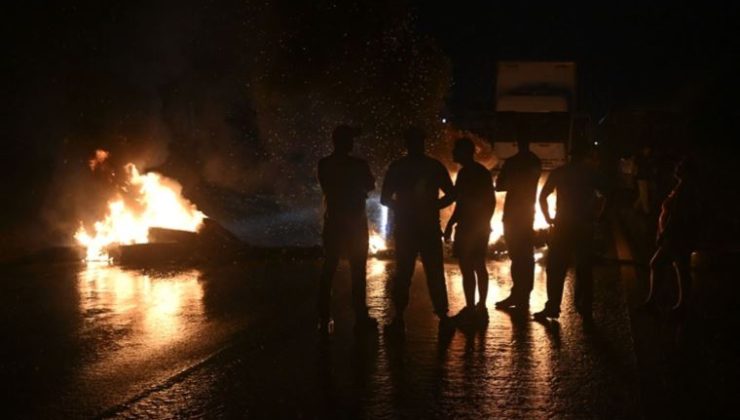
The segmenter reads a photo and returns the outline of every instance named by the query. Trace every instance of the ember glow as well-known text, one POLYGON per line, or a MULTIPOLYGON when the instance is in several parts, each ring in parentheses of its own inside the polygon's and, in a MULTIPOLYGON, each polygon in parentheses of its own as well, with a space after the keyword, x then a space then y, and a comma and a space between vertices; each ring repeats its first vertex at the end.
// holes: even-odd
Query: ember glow
MULTIPOLYGON (((74 236, 78 243, 86 248, 86 261, 106 261, 110 259, 108 251, 113 246, 149 243, 149 229, 155 227, 197 232, 206 216, 181 195, 182 186, 175 181, 153 172, 141 174, 134 164, 129 163, 124 167, 128 180, 115 199, 108 202, 108 211, 104 218, 94 223, 92 231, 88 231, 82 224, 74 236)), ((102 156, 96 152, 96 157, 102 156)), ((107 152, 101 161, 107 157, 107 152)))
POLYGON ((96 150, 95 155, 93 158, 89 160, 89 166, 92 171, 95 171, 97 167, 101 165, 109 156, 109 152, 102 150, 98 149, 100 150, 96 150))

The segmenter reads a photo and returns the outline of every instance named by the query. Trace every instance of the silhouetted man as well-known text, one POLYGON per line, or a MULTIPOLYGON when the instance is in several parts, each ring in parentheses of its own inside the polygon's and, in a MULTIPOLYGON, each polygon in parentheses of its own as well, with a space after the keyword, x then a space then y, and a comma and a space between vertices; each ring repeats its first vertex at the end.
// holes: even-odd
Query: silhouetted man
POLYGON ((440 227, 439 210, 450 205, 454 200, 453 185, 447 170, 440 162, 425 155, 424 145, 425 133, 417 128, 411 128, 405 132, 407 155, 391 164, 385 177, 380 202, 394 211, 395 223, 394 233, 397 267, 392 293, 396 311, 395 317, 389 328, 400 333, 404 328, 404 311, 409 301, 409 289, 415 266, 416 256, 420 253, 427 279, 428 289, 432 300, 434 311, 440 319, 440 329, 449 327, 448 302, 443 262, 442 233, 440 227), (446 195, 439 197, 440 190, 446 195))
POLYGON ((330 329, 331 284, 340 258, 345 257, 349 260, 352 282, 352 301, 355 313, 355 326, 359 329, 371 329, 377 327, 377 322, 369 316, 366 301, 366 265, 368 250, 368 227, 365 204, 367 194, 374 189, 375 180, 366 161, 349 155, 353 147, 353 138, 359 133, 354 129, 345 125, 340 125, 333 132, 334 153, 320 160, 318 166, 318 177, 324 196, 325 208, 323 234, 323 243, 325 258, 320 280, 318 309, 320 321, 319 328, 326 333, 330 329))
POLYGON ((534 271, 533 239, 534 235, 533 227, 537 186, 541 172, 541 163, 539 158, 529 150, 529 140, 521 139, 517 142, 518 148, 518 153, 506 160, 496 180, 496 190, 506 192, 503 217, 504 236, 511 262, 511 273, 513 285, 510 296, 495 305, 499 308, 508 308, 527 309, 529 305, 529 296, 533 287, 534 271))
POLYGON ((491 228, 489 224, 495 210, 496 200, 491 174, 484 166, 474 160, 475 145, 468 137, 456 140, 453 152, 453 160, 463 166, 456 177, 455 189, 456 201, 455 209, 445 229, 445 239, 449 240, 455 225, 454 253, 458 257, 463 280, 463 287, 467 306, 457 315, 464 320, 471 320, 475 314, 482 320, 488 319, 486 303, 488 288, 488 273, 486 265, 486 258, 491 228), (480 301, 475 305, 476 277, 480 301))
POLYGON ((585 150, 574 150, 571 156, 571 162, 553 171, 549 176, 539 196, 539 202, 545 218, 552 227, 549 248, 547 267, 547 292, 548 300, 544 309, 534 315, 535 319, 541 320, 559 317, 565 278, 569 264, 574 258, 575 268, 574 301, 577 310, 582 316, 590 317, 592 308, 593 294, 592 254, 593 250, 593 226, 595 217, 599 211, 597 204, 599 185, 593 161, 586 155, 585 150), (553 192, 557 193, 556 215, 554 219, 550 215, 547 199, 553 192))

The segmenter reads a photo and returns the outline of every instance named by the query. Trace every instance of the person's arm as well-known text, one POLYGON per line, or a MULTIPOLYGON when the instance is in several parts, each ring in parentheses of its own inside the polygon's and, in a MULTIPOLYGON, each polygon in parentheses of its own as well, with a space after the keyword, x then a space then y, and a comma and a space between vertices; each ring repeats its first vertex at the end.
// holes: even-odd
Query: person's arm
POLYGON ((495 191, 508 191, 509 186, 508 185, 509 172, 507 162, 504 162, 500 171, 496 179, 495 186, 495 191))
POLYGON ((443 192, 443 196, 438 199, 438 208, 441 209, 445 208, 452 204, 456 199, 456 193, 452 181, 446 168, 440 163, 440 188, 443 192))
MULTIPOLYGON (((497 201, 495 187, 493 184, 493 180, 489 178, 489 184, 487 189, 487 193, 489 196, 489 207, 490 213, 489 222, 491 218, 492 219, 496 209, 497 201)), ((490 174, 489 172, 489 176, 490 178, 490 174)))
POLYGON ((323 158, 322 160, 319 160, 317 170, 317 178, 322 191, 326 192, 327 181, 325 173, 324 164, 323 158))
POLYGON ((548 196, 553 193, 556 183, 557 172, 554 172, 549 175, 547 180, 541 191, 539 198, 539 203, 543 214, 545 219, 549 225, 554 225, 554 220, 551 215, 549 209, 549 205, 547 201, 548 196))
POLYGON ((368 163, 363 161, 364 166, 363 185, 366 193, 372 192, 375 188, 375 179, 369 166, 368 163))
POLYGON ((383 184, 381 190, 381 199, 380 197, 381 204, 393 210, 396 208, 396 200, 395 196, 396 188, 395 171, 392 165, 388 170, 384 179, 383 184))
POLYGON ((453 227, 457 224, 459 217, 458 207, 456 206, 454 211, 447 223, 446 227, 444 231, 444 237, 445 241, 450 241, 452 235, 453 227))

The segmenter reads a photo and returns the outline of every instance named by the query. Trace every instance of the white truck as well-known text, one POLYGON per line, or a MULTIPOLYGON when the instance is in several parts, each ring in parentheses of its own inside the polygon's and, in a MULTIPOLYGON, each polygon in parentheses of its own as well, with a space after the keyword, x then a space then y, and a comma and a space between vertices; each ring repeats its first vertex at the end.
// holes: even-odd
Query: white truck
POLYGON ((517 152, 516 140, 520 136, 526 136, 530 141, 530 148, 542 161, 544 170, 552 170, 566 162, 568 150, 575 137, 586 137, 589 125, 588 117, 580 115, 576 112, 577 85, 576 66, 574 62, 539 62, 503 61, 498 63, 497 71, 493 133, 494 153, 500 162, 517 152))

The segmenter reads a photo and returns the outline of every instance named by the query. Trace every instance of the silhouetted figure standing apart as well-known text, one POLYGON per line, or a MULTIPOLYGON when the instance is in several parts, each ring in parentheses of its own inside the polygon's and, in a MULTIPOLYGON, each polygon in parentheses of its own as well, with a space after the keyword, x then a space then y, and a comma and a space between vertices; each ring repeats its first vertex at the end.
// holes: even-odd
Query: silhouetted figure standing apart
POLYGON ((469 138, 462 138, 456 141, 453 151, 453 160, 463 166, 457 176, 455 186, 456 206, 445 230, 445 239, 449 240, 455 225, 454 251, 459 260, 466 302, 466 306, 457 316, 469 321, 476 314, 480 320, 486 320, 488 316, 486 304, 488 289, 488 273, 486 265, 486 258, 491 230, 490 222, 495 209, 496 201, 491 174, 484 166, 474 160, 475 145, 469 138), (475 305, 476 277, 480 301, 475 305))
POLYGON ((657 243, 657 249, 650 263, 650 282, 648 296, 645 302, 646 307, 652 307, 655 303, 655 289, 660 279, 659 272, 669 265, 673 265, 677 277, 678 297, 673 310, 679 312, 685 309, 689 298, 692 280, 690 265, 691 253, 695 250, 698 237, 697 225, 700 218, 698 207, 699 199, 692 177, 689 161, 682 161, 676 167, 675 176, 678 181, 673 190, 663 202, 658 224, 657 243))
POLYGON ((540 194, 539 201, 543 214, 552 228, 548 245, 549 249, 547 267, 547 301, 544 309, 534 315, 535 319, 555 318, 559 317, 565 278, 570 261, 575 259, 575 275, 574 294, 576 310, 582 315, 587 317, 591 315, 593 293, 592 254, 593 250, 594 220, 601 207, 597 206, 599 183, 592 160, 587 158, 584 151, 574 151, 571 156, 571 162, 553 171, 549 176, 540 194), (556 217, 552 219, 546 198, 553 192, 557 192, 556 217))
POLYGON ((513 285, 510 296, 495 305, 499 308, 507 308, 528 309, 530 293, 533 287, 534 271, 533 239, 534 235, 533 228, 537 187, 541 171, 541 160, 529 150, 529 142, 521 138, 518 142, 518 153, 506 160, 496 180, 496 190, 506 192, 503 217, 504 236, 511 262, 511 273, 513 285))
POLYGON ((323 243, 325 258, 320 280, 318 308, 320 321, 320 329, 325 332, 330 328, 331 284, 340 258, 344 257, 349 260, 352 280, 352 298, 355 314, 356 328, 376 328, 377 322, 368 316, 368 310, 366 304, 366 265, 368 250, 368 227, 365 204, 367 194, 374 189, 375 180, 366 161, 349 155, 353 147, 353 138, 359 133, 354 129, 345 125, 340 125, 333 132, 334 153, 320 160, 318 166, 318 177, 324 195, 325 207, 323 233, 323 243))
POLYGON ((395 318, 389 327, 393 331, 402 332, 404 328, 404 311, 408 303, 410 282, 414 271, 416 256, 420 254, 426 275, 428 287, 435 312, 440 320, 440 330, 451 326, 447 315, 448 307, 448 299, 444 274, 442 237, 439 214, 440 209, 449 206, 454 200, 453 185, 447 170, 440 162, 425 155, 424 147, 425 133, 417 128, 411 128, 405 132, 407 155, 391 164, 384 180, 380 202, 394 212, 395 221, 394 236, 395 240, 396 274, 392 292, 396 313, 395 318), (446 195, 439 197, 440 190, 446 195))
POLYGON ((635 160, 637 168, 636 179, 638 194, 632 208, 642 213, 643 217, 651 214, 653 210, 653 206, 656 180, 656 167, 651 146, 645 144, 641 149, 635 160))

